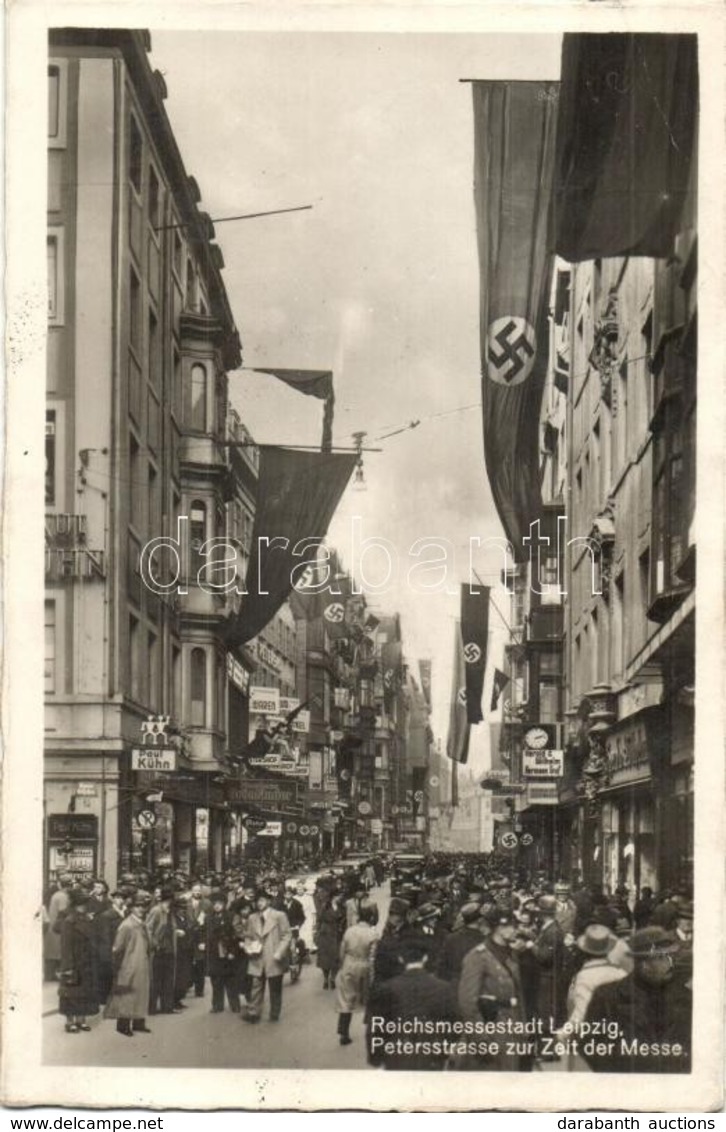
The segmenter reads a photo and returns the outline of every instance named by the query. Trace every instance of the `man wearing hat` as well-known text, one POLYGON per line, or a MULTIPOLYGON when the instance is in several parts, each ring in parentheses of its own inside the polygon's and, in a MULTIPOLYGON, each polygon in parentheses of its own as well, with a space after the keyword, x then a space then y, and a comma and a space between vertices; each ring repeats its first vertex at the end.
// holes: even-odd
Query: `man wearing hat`
POLYGON ((457 988, 465 955, 483 941, 488 929, 482 913, 482 906, 477 902, 470 902, 463 905, 459 912, 459 924, 448 935, 444 941, 439 954, 436 972, 438 976, 457 988))
POLYGON ((106 1019, 116 1019, 116 1029, 119 1034, 130 1037, 135 1033, 149 1033, 146 1023, 150 997, 150 941, 144 920, 151 901, 150 894, 143 892, 138 892, 133 896, 129 912, 118 928, 112 951, 112 962, 114 974, 113 986, 104 1013, 106 1019))
POLYGON ((689 983, 677 975, 674 960, 680 947, 676 936, 657 925, 636 931, 629 941, 634 963, 633 973, 595 989, 586 1016, 586 1022, 609 1022, 621 1035, 609 1045, 606 1053, 598 1052, 598 1042, 582 1051, 593 1071, 627 1073, 689 1073, 691 1056, 692 995, 689 983))
POLYGON ((172 907, 174 892, 171 887, 161 887, 158 903, 153 906, 146 919, 146 928, 148 932, 152 955, 150 1013, 179 1013, 178 1009, 175 1005, 175 975, 178 923, 172 907))
POLYGON ((555 1027, 559 1027, 565 1019, 567 991, 571 974, 570 954, 565 944, 565 934, 557 919, 558 904, 555 896, 545 894, 540 897, 537 904, 540 922, 540 928, 532 949, 533 956, 536 960, 538 973, 535 1006, 535 1015, 545 1023, 553 1018, 555 1027))
POLYGON ((263 1005, 265 987, 269 984, 270 1012, 270 1021, 277 1022, 281 1015, 283 977, 289 963, 289 953, 292 940, 291 928, 284 912, 272 907, 274 893, 262 887, 256 896, 256 911, 248 916, 244 929, 244 943, 248 958, 249 997, 247 1010, 242 1016, 246 1022, 254 1023, 259 1021, 263 1005))
POLYGON ((192 958, 192 975, 195 997, 203 997, 207 965, 206 948, 206 921, 211 912, 211 904, 208 898, 204 896, 202 886, 198 881, 191 886, 190 897, 187 907, 187 917, 191 934, 192 958))
POLYGON ((393 977, 400 973, 400 958, 402 945, 407 932, 410 906, 407 901, 399 897, 392 897, 389 903, 388 916, 375 952, 372 983, 377 984, 393 977))
MULTIPOLYGON (((525 1017, 519 960, 512 947, 516 937, 516 926, 512 909, 496 905, 485 913, 490 930, 489 936, 466 955, 463 961, 458 993, 458 999, 462 1017, 473 1022, 490 1021, 522 1023, 525 1017)), ((509 1051, 508 1041, 501 1041, 498 1054, 483 1057, 465 1058, 457 1068, 472 1070, 505 1071, 521 1071, 531 1068, 531 1056, 509 1051)))
POLYGON ((559 880, 554 884, 554 893, 556 900, 555 918, 565 937, 571 936, 574 938, 578 912, 570 893, 570 886, 567 881, 559 880))
MULTIPOLYGON (((586 1018, 593 995, 600 988, 619 981, 626 977, 626 971, 611 962, 612 950, 619 941, 605 925, 594 923, 588 926, 576 941, 577 950, 585 957, 585 961, 571 982, 567 996, 567 1029, 556 1036, 563 1041, 576 1035, 580 1025, 586 1018)), ((574 1064, 567 1067, 574 1068, 574 1064)))
POLYGON ((226 893, 221 890, 213 890, 209 897, 212 909, 206 923, 207 931, 207 953, 208 971, 212 987, 212 1013, 224 1012, 225 993, 232 1013, 240 1013, 240 987, 243 964, 241 942, 236 933, 234 913, 226 908, 226 893))
POLYGON ((414 936, 418 937, 426 949, 429 967, 433 970, 437 968, 439 956, 449 933, 440 925, 440 918, 441 910, 437 904, 428 901, 421 904, 409 914, 408 923, 405 934, 406 938, 414 936))
MULTIPOLYGON (((385 1049, 382 1040, 386 1037, 384 1029, 386 1023, 421 1025, 430 1022, 452 1024, 460 1019, 455 992, 451 985, 429 973, 427 969, 428 955, 423 937, 409 935, 401 946, 399 971, 395 976, 378 984, 371 990, 367 1014, 367 1036, 369 1061, 388 1070, 429 1071, 443 1070, 448 1056, 442 1049, 428 1048, 417 1049, 415 1036, 406 1043, 414 1047, 412 1052, 401 1048, 400 1043, 394 1042, 396 1048, 392 1051, 385 1049)), ((431 1047, 444 1044, 434 1039, 420 1044, 431 1047)))

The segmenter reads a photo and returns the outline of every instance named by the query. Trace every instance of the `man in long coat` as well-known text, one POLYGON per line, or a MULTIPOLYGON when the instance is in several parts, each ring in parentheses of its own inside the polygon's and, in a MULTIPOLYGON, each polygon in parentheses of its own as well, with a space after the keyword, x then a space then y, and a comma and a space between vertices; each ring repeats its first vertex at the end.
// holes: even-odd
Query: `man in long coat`
POLYGON ((629 942, 634 961, 634 971, 626 977, 599 987, 592 996, 586 1016, 587 1022, 608 1023, 612 1028, 613 1040, 602 1040, 582 1052, 594 1072, 635 1073, 689 1073, 691 1066, 692 994, 690 981, 684 980, 675 963, 680 945, 676 936, 656 924, 635 932, 629 942))
POLYGON ((572 961, 565 943, 565 933, 556 918, 558 902, 554 896, 546 894, 539 898, 540 929, 532 949, 538 972, 535 1010, 537 1017, 546 1024, 553 1018, 556 1030, 564 1022, 566 1015, 566 997, 572 971, 572 961))
POLYGON ((482 910, 480 904, 471 902, 463 906, 460 911, 461 924, 452 930, 444 940, 438 959, 435 973, 441 978, 457 987, 464 958, 473 948, 482 943, 485 937, 486 928, 482 916, 482 910))
POLYGON ((162 888, 160 895, 160 900, 149 912, 146 923, 152 954, 150 1013, 179 1013, 175 1003, 175 977, 178 940, 177 936, 178 924, 172 905, 174 894, 170 888, 162 888))
POLYGON ((149 1033, 146 1023, 150 994, 150 941, 144 920, 150 901, 148 895, 140 893, 133 898, 131 910, 118 929, 112 951, 114 982, 104 1013, 104 1018, 115 1019, 117 1032, 125 1036, 130 1036, 134 1033, 149 1033))
POLYGON ((427 946, 422 936, 416 937, 409 934, 401 948, 399 974, 372 987, 367 1014, 367 1036, 368 1058, 371 1064, 390 1070, 436 1071, 444 1068, 448 1057, 441 1038, 426 1036, 418 1042, 416 1036, 409 1039, 413 1049, 407 1052, 396 1043, 393 1051, 387 1051, 383 1041, 388 1023, 421 1025, 428 1022, 449 1025, 450 1031, 442 1036, 451 1039, 455 1037, 453 1025, 460 1018, 454 987, 425 970, 428 959, 427 946))
POLYGON ((201 883, 195 882, 191 888, 190 897, 187 908, 187 917, 192 935, 191 941, 193 950, 192 965, 193 984, 196 997, 202 997, 204 993, 205 978, 207 971, 206 940, 206 921, 212 910, 210 900, 203 895, 201 883))
POLYGON ((246 924, 244 940, 248 958, 247 972, 250 983, 247 1011, 241 1016, 248 1022, 258 1022, 261 1015, 266 984, 269 985, 270 1011, 270 1021, 277 1022, 280 1017, 282 1005, 282 981, 289 962, 289 954, 292 937, 291 929, 286 914, 271 906, 272 894, 265 890, 259 890, 256 901, 256 911, 249 916, 246 924))

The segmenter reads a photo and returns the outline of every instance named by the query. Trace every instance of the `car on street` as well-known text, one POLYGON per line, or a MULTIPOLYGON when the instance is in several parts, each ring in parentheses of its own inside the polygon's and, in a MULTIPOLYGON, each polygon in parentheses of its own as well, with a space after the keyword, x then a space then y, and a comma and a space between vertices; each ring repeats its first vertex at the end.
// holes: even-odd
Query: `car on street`
POLYGON ((420 853, 404 853, 396 853, 392 861, 391 882, 391 895, 401 894, 404 889, 417 883, 421 875, 426 856, 420 853))

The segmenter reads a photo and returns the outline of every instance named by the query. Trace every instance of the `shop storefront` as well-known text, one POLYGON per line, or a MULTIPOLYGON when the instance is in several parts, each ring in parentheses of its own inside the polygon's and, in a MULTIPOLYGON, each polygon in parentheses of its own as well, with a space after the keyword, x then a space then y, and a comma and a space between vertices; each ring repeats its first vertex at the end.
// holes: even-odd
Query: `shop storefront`
POLYGON ((616 724, 605 737, 606 773, 603 788, 600 792, 599 850, 603 884, 609 892, 624 884, 633 898, 645 884, 657 889, 658 875, 657 811, 657 781, 653 777, 653 767, 659 768, 658 718, 660 710, 654 709, 616 724))
POLYGON ((111 885, 116 885, 119 812, 123 795, 119 785, 117 756, 89 753, 77 756, 46 756, 44 780, 45 841, 44 864, 45 884, 56 882, 59 873, 71 873, 79 878, 102 877, 111 885))

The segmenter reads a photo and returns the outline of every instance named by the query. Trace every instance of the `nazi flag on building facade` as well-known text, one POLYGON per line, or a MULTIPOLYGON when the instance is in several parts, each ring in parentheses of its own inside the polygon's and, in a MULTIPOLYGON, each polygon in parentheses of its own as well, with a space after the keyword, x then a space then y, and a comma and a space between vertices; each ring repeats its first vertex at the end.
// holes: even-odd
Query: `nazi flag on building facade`
POLYGON ((475 136, 475 198, 480 276, 480 321, 483 430, 485 465, 494 503, 517 562, 526 559, 524 537, 542 509, 539 463, 539 412, 549 354, 547 308, 552 257, 549 247, 549 216, 554 164, 558 82, 474 82, 473 87, 475 136))

